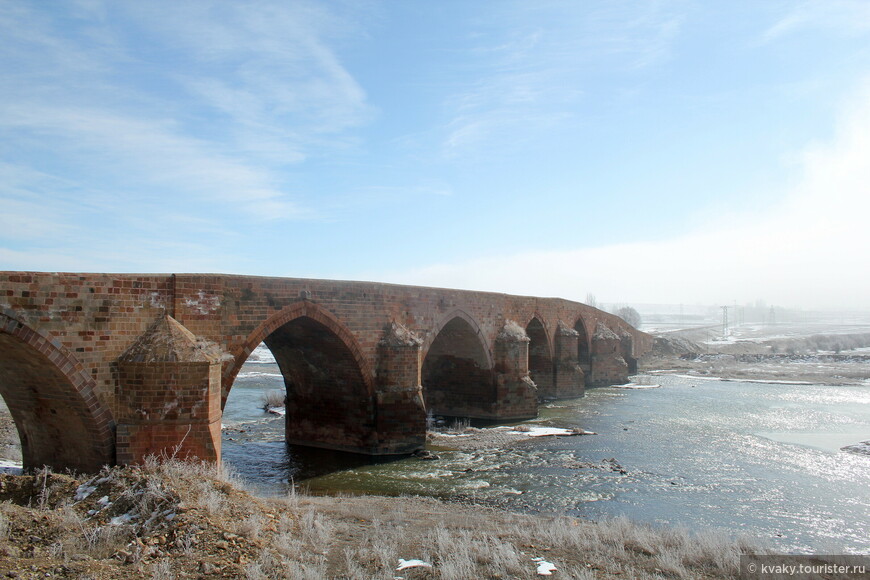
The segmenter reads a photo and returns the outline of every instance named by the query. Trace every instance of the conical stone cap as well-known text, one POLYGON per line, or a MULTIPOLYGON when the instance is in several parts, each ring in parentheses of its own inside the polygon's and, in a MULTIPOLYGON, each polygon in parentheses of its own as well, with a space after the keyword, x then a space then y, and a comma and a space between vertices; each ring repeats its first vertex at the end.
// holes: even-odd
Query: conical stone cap
POLYGON ((168 315, 164 315, 152 324, 148 329, 118 360, 122 363, 198 362, 216 363, 220 361, 220 354, 216 346, 211 345, 204 341, 198 340, 196 336, 175 319, 168 315))
POLYGON ((601 340, 619 340, 619 336, 618 336, 608 327, 604 323, 598 322, 595 333, 592 339, 601 340))

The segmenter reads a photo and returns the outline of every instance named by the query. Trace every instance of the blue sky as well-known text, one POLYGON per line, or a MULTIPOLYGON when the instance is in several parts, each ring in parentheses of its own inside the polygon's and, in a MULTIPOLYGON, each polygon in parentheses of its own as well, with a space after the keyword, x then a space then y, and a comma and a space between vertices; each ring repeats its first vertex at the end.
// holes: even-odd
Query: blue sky
POLYGON ((0 3, 0 270, 143 272, 204 272, 372 280, 584 299, 591 292, 602 302, 727 303, 763 300, 780 306, 870 308, 870 235, 866 230, 870 177, 870 1, 623 2, 480 1, 110 2, 84 1, 0 3))

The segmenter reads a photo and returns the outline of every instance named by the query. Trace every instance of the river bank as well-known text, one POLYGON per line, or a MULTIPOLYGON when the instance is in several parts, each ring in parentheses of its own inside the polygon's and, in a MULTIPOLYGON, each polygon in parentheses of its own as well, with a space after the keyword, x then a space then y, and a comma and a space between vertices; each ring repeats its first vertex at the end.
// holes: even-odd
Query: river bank
MULTIPOLYGON (((597 522, 552 515, 525 515, 463 502, 458 503, 425 497, 325 496, 294 493, 282 498, 261 498, 248 493, 240 479, 209 466, 171 462, 105 470, 97 476, 72 476, 41 471, 34 475, 0 475, 0 576, 15 578, 71 577, 104 580, 150 574, 153 578, 457 578, 534 578, 550 567, 562 578, 736 578, 740 554, 757 552, 750 541, 713 533, 692 534, 686 529, 635 524, 624 518, 607 518, 597 522), (398 569, 417 560, 420 566, 398 569)), ((514 427, 483 429, 462 426, 431 434, 432 444, 472 450, 502 449, 541 437, 581 437, 579 430, 514 427)), ((0 409, 0 425, 15 429, 7 410, 0 409)), ((7 457, 14 459, 18 450, 12 445, 3 448, 7 457)))
POLYGON ((685 374, 734 380, 832 385, 870 385, 870 333, 835 334, 757 339, 700 340, 699 331, 686 330, 655 336, 653 349, 639 360, 639 372, 653 374, 685 374))
POLYGON ((0 574, 13 578, 84 577, 100 580, 148 574, 155 578, 193 577, 222 578, 533 578, 550 569, 563 578, 732 578, 738 575, 739 554, 755 552, 750 543, 713 534, 693 535, 684 529, 658 528, 634 524, 622 517, 596 523, 571 518, 521 515, 475 506, 454 505, 429 498, 319 497, 295 494, 279 499, 256 498, 243 490, 237 482, 207 466, 170 461, 161 465, 154 461, 142 467, 114 468, 88 478, 42 472, 27 476, 0 475, 0 574))

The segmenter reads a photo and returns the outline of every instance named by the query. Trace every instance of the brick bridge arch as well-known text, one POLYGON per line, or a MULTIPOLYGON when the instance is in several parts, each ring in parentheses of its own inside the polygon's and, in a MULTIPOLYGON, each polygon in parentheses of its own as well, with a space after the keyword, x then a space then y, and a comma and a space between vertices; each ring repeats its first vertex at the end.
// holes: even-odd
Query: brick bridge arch
POLYGON ((541 316, 536 313, 528 322, 524 328, 529 339, 529 370, 530 376, 537 386, 541 396, 549 396, 553 392, 554 376, 555 372, 553 350, 550 338, 550 334, 541 316))
POLYGON ((377 443, 373 374, 353 334, 328 310, 312 302, 304 301, 292 305, 269 317, 253 331, 246 341, 224 386, 223 406, 244 359, 262 342, 270 349, 282 374, 285 387, 285 429, 287 442, 311 446, 353 450, 376 447, 377 443))
POLYGON ((443 316, 428 335, 423 345, 422 356, 421 383, 427 411, 436 414, 474 418, 491 417, 496 403, 492 352, 476 320, 462 309, 455 309, 443 316))
POLYGON ((24 469, 32 469, 46 465, 56 470, 97 471, 101 466, 114 463, 114 423, 110 411, 96 396, 93 381, 73 354, 51 337, 35 331, 23 322, 0 312, 0 393, 9 408, 19 434, 24 469))
POLYGON ((369 394, 373 393, 373 372, 355 337, 341 321, 327 309, 315 303, 305 300, 291 305, 268 317, 251 332, 233 356, 232 363, 226 366, 223 375, 221 409, 225 405, 227 397, 234 381, 244 363, 256 347, 266 341, 267 337, 286 324, 303 317, 312 319, 333 333, 348 349, 361 372, 369 394))

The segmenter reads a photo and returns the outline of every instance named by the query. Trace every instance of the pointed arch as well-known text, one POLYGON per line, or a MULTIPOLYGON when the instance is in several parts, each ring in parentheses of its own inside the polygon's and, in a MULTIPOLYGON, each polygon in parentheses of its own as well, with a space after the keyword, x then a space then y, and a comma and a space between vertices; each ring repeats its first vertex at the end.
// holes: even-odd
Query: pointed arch
POLYGON ((554 371, 553 350, 550 343, 549 334, 542 320, 538 315, 534 315, 528 323, 525 329, 530 341, 529 345, 528 364, 530 376, 537 386, 540 396, 552 396, 554 388, 554 371))
POLYGON ((482 350, 482 354, 485 358, 486 362, 485 368, 491 369, 494 363, 491 351, 487 344, 482 331, 476 320, 462 309, 456 309, 444 315, 440 320, 427 335, 422 346, 422 357, 425 359, 433 343, 444 328, 456 319, 460 319, 466 322, 473 332, 478 337, 482 350))
POLYGON ((578 333, 578 363, 582 366, 591 364, 591 344, 590 339, 591 335, 582 316, 579 316, 575 322, 573 329, 578 333))
POLYGON ((49 335, 35 330, 13 317, 0 313, 0 393, 9 408, 19 433, 25 469, 47 465, 55 469, 71 469, 84 472, 98 471, 103 465, 113 464, 115 452, 114 421, 110 411, 97 397, 94 381, 74 355, 49 335))
POLYGON ((353 334, 330 311, 315 303, 305 300, 289 306, 267 318, 250 333, 241 347, 236 350, 232 361, 224 367, 223 380, 222 407, 237 375, 244 363, 256 347, 265 341, 268 336, 284 325, 298 318, 307 317, 321 324, 335 334, 347 348, 352 355, 361 372, 369 394, 374 393, 373 374, 370 365, 353 334))
POLYGON ((263 341, 270 349, 283 376, 286 394, 285 428, 287 443, 342 450, 359 451, 374 448, 376 440, 376 409, 372 374, 357 342, 351 333, 332 313, 312 302, 305 301, 293 305, 270 317, 250 334, 227 377, 225 400, 245 358, 263 341))
POLYGON ((423 363, 421 376, 425 403, 428 411, 443 415, 476 418, 490 418, 497 403, 496 397, 492 355, 476 322, 465 312, 457 310, 446 315, 427 337, 424 347, 423 363))

